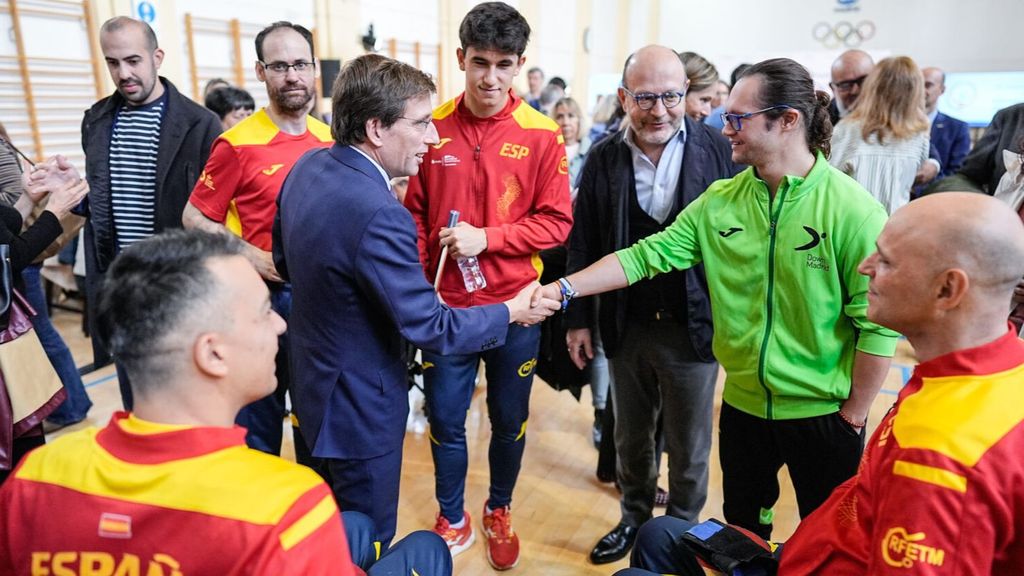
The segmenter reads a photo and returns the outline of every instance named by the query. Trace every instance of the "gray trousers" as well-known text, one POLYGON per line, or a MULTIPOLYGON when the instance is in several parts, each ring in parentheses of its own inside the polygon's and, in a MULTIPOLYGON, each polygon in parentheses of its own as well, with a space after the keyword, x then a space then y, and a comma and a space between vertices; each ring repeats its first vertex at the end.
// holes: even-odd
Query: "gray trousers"
POLYGON ((669 493, 668 515, 695 522, 706 500, 708 479, 708 463, 712 437, 714 388, 718 370, 718 363, 696 361, 684 327, 674 320, 628 321, 620 349, 610 362, 614 381, 612 387, 615 422, 615 445, 618 458, 617 477, 622 490, 621 509, 623 523, 637 528, 651 518, 657 484, 658 464, 655 460, 655 434, 659 417, 663 414, 664 445, 668 455, 669 493))

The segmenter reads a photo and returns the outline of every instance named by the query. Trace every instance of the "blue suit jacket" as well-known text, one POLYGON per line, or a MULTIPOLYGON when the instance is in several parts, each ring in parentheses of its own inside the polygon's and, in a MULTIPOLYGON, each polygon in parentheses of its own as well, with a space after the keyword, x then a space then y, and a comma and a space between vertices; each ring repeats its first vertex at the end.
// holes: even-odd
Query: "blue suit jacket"
POLYGON ((941 170, 938 178, 943 178, 952 175, 959 170, 970 150, 971 144, 969 130, 967 123, 939 112, 932 125, 930 136, 931 145, 941 165, 941 170))
POLYGON ((301 431, 315 456, 345 459, 364 459, 383 455, 402 446, 408 409, 405 349, 407 340, 420 347, 441 354, 466 354, 504 345, 509 317, 504 304, 454 310, 442 305, 424 276, 419 258, 416 227, 410 213, 392 196, 380 171, 352 147, 336 145, 331 148, 310 151, 297 162, 282 187, 274 230, 273 256, 279 272, 292 283, 293 303, 289 324, 293 400, 301 431))

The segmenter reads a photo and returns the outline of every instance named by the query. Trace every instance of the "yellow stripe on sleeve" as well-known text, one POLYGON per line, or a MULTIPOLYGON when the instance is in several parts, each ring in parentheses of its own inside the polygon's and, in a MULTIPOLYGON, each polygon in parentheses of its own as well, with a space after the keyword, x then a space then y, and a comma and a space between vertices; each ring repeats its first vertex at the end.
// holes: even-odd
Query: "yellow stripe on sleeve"
POLYGON ((337 509, 332 495, 327 495, 311 510, 281 534, 280 541, 283 549, 287 551, 294 547, 331 518, 337 509))
POLYGON ((964 476, 948 470, 901 460, 896 460, 893 469, 893 474, 924 482, 956 491, 965 494, 967 487, 967 480, 964 476))

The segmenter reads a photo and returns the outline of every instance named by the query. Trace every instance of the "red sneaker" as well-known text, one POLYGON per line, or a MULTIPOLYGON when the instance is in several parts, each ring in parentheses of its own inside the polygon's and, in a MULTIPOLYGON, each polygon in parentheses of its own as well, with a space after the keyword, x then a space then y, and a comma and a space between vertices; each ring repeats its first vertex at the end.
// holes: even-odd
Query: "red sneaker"
POLYGON ((443 516, 439 512, 433 531, 444 539, 453 557, 470 547, 475 542, 475 535, 472 528, 470 516, 468 512, 464 511, 464 525, 460 528, 453 528, 448 520, 443 516))
POLYGON ((509 506, 498 508, 489 513, 485 504, 483 515, 483 529, 487 542, 487 559, 495 570, 507 570, 516 566, 519 559, 519 539, 512 529, 509 506))

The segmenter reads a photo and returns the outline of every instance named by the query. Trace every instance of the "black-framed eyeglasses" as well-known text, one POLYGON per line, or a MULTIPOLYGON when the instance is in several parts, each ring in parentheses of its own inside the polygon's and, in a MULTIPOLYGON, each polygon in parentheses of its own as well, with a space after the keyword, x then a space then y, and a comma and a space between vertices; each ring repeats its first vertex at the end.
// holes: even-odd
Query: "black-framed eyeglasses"
POLYGON ((670 109, 676 106, 681 102, 685 96, 685 92, 668 91, 661 94, 657 94, 648 92, 634 93, 624 86, 622 86, 622 90, 634 99, 638 107, 642 110, 652 110, 660 98, 666 109, 670 109))
POLYGON ((288 73, 289 69, 293 69, 299 74, 314 70, 315 64, 312 62, 302 61, 298 61, 290 64, 282 61, 277 61, 268 63, 260 61, 260 64, 267 70, 275 74, 283 75, 288 73))
POLYGON ((862 76, 852 79, 836 83, 831 83, 831 85, 836 91, 845 93, 850 91, 855 86, 860 87, 868 76, 863 74, 862 76))
POLYGON ((427 117, 426 119, 418 118, 404 117, 406 116, 398 116, 402 119, 410 120, 415 127, 425 132, 430 126, 432 122, 432 117, 427 117))
POLYGON ((742 130, 742 121, 767 112, 778 109, 791 109, 791 106, 784 104, 780 104, 752 112, 740 114, 726 113, 721 114, 721 119, 724 124, 728 124, 734 131, 738 132, 742 130))

